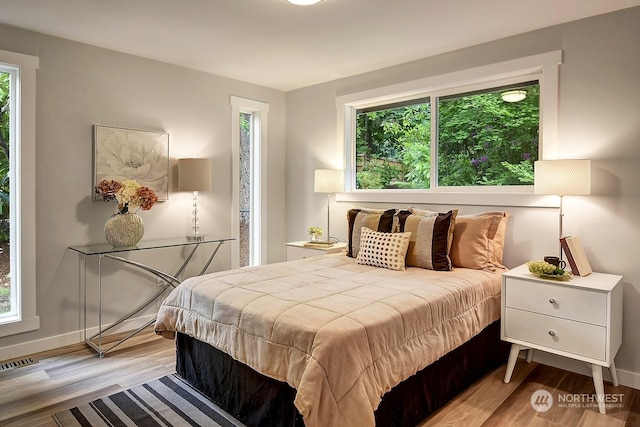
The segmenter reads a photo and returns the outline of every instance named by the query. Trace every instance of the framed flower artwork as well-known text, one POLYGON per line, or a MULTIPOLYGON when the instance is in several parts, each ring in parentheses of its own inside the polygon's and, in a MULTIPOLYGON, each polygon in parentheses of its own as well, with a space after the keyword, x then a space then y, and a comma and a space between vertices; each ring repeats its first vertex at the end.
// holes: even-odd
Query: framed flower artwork
MULTIPOLYGON (((94 152, 94 187, 103 180, 114 180, 118 181, 133 180, 154 191, 160 201, 168 200, 169 162, 169 134, 164 132, 146 131, 105 126, 95 124, 93 128, 94 152)), ((102 200, 99 194, 94 193, 93 200, 102 200)))

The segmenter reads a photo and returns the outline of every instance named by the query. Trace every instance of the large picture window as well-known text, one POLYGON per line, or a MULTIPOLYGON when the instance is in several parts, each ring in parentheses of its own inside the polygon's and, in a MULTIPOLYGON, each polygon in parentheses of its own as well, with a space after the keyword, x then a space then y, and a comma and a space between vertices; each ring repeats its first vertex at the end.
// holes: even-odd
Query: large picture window
POLYGON ((488 194, 496 192, 532 193, 534 161, 556 155, 558 65, 562 56, 559 51, 511 61, 341 97, 336 101, 344 117, 339 117, 339 125, 343 126, 347 193, 374 195, 368 198, 349 196, 342 199, 379 201, 374 194, 430 194, 447 192, 488 194))
POLYGON ((540 122, 539 85, 536 81, 512 87, 494 88, 473 93, 454 95, 437 99, 438 113, 436 141, 438 150, 437 165, 438 186, 484 186, 533 185, 533 166, 539 155, 539 128, 540 122))
POLYGON ((427 189, 437 186, 492 186, 533 184, 533 165, 539 154, 539 83, 535 81, 506 87, 495 87, 470 93, 464 93, 440 97, 434 96, 398 103, 360 109, 356 110, 356 189, 427 189), (437 157, 431 158, 436 151, 437 157))

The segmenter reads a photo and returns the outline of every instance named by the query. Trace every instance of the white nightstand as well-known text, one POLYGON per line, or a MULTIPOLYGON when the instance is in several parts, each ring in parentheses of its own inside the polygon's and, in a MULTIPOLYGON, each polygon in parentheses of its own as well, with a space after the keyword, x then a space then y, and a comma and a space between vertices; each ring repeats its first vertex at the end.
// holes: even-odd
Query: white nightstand
POLYGON ((501 339, 512 343, 504 383, 510 381, 520 350, 528 349, 527 361, 531 361, 531 352, 536 349, 590 363, 600 412, 605 414, 605 402, 602 367, 609 367, 614 387, 618 385, 614 359, 622 341, 622 276, 598 273, 593 273, 584 277, 573 277, 567 281, 544 280, 529 272, 525 264, 503 274, 502 285, 502 304, 501 339))
POLYGON ((346 242, 339 242, 335 243, 331 246, 315 246, 311 247, 303 245, 308 241, 298 241, 296 242, 292 242, 286 243, 286 260, 288 261, 301 259, 318 256, 346 251, 346 242))

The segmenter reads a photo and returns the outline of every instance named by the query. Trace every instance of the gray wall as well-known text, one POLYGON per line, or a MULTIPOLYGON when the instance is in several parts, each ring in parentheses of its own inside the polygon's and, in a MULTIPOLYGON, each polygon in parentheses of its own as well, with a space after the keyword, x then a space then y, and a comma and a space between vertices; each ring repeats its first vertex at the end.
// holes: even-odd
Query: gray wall
MULTIPOLYGON (((16 349, 7 347, 28 342, 37 342, 28 348, 49 347, 78 341, 80 325, 82 263, 76 253, 67 250, 67 246, 104 242, 103 228, 105 220, 115 211, 115 203, 91 202, 93 165, 92 124, 168 132, 170 141, 171 179, 169 200, 141 214, 145 223, 145 239, 188 235, 191 217, 191 193, 177 192, 176 166, 178 157, 210 157, 213 162, 213 191, 200 194, 202 232, 211 235, 230 236, 231 165, 230 96, 234 95, 266 102, 270 107, 268 118, 268 223, 269 261, 284 259, 285 115, 285 96, 283 92, 95 47, 0 25, 0 49, 38 56, 41 64, 37 73, 36 206, 37 255, 35 260, 27 260, 37 272, 37 312, 40 317, 41 330, 0 338, 0 350, 5 358, 16 349)), ((113 263, 105 263, 105 321, 113 320, 157 290, 154 280, 139 280, 135 273, 121 274, 113 263)), ((135 259, 145 261, 174 273, 184 254, 180 249, 131 255, 135 259)), ((208 271, 227 269, 230 264, 230 245, 225 245, 208 271)), ((95 263, 89 262, 90 296, 95 296, 95 263)), ((203 265, 203 254, 193 264, 203 265)), ((95 314, 95 302, 89 308, 95 314)), ((96 324, 94 315, 89 326, 96 324)))
MULTIPOLYGON (((336 96, 343 95, 526 56, 557 50, 563 50, 564 62, 560 69, 558 154, 560 158, 592 158, 592 195, 587 197, 565 197, 565 233, 581 235, 594 271, 624 275, 624 320, 623 345, 616 360, 621 372, 621 381, 640 387, 640 336, 636 330, 640 318, 640 265, 637 261, 640 237, 638 184, 640 180, 640 88, 640 57, 638 51, 640 7, 549 28, 398 66, 298 90, 287 93, 287 240, 305 240, 307 226, 326 224, 326 195, 313 193, 313 170, 320 168, 330 168, 341 163, 342 147, 336 144, 336 96)), ((516 207, 498 206, 511 212, 504 262, 510 267, 557 250, 558 209, 516 207)), ((331 233, 342 239, 347 239, 345 213, 353 204, 339 201, 331 206, 331 233)), ((478 211, 497 206, 462 206, 461 211, 478 211)), ((580 365, 571 364, 571 369, 591 374, 580 365)), ((567 360, 554 358, 551 363, 562 366, 567 360)), ((374 206, 373 202, 359 205, 374 206)))

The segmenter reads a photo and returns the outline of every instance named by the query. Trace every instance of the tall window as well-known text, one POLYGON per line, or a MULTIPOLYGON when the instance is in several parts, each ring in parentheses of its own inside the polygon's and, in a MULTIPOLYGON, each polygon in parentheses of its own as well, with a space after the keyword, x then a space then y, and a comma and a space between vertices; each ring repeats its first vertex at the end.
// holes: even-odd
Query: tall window
POLYGON ((256 237, 252 231, 252 185, 254 168, 252 166, 252 124, 253 122, 251 113, 240 113, 239 181, 240 226, 239 233, 239 266, 242 267, 251 265, 253 244, 255 241, 256 237))
POLYGON ((338 97, 338 125, 344 136, 346 192, 341 196, 343 201, 371 201, 376 202, 401 201, 437 203, 502 203, 499 194, 519 194, 508 203, 528 203, 527 194, 533 194, 533 167, 535 160, 555 157, 557 153, 557 121, 559 65, 563 56, 560 50, 390 86, 338 97), (467 194, 464 199, 454 194, 467 194))
POLYGON ((17 293, 11 280, 11 249, 10 244, 11 228, 10 211, 11 197, 10 184, 11 178, 10 155, 10 148, 12 121, 11 103, 12 93, 11 82, 12 73, 0 70, 0 319, 17 315, 16 304, 17 293))
POLYGON ((0 336, 15 334, 39 328, 39 319, 36 315, 35 234, 35 76, 39 58, 0 50, 0 246, 2 250, 0 257, 0 336))
POLYGON ((266 204, 263 196, 266 190, 266 170, 265 166, 268 105, 257 101, 231 96, 232 116, 232 150, 233 154, 232 191, 232 235, 237 238, 232 244, 232 267, 259 265, 266 261, 266 204))

